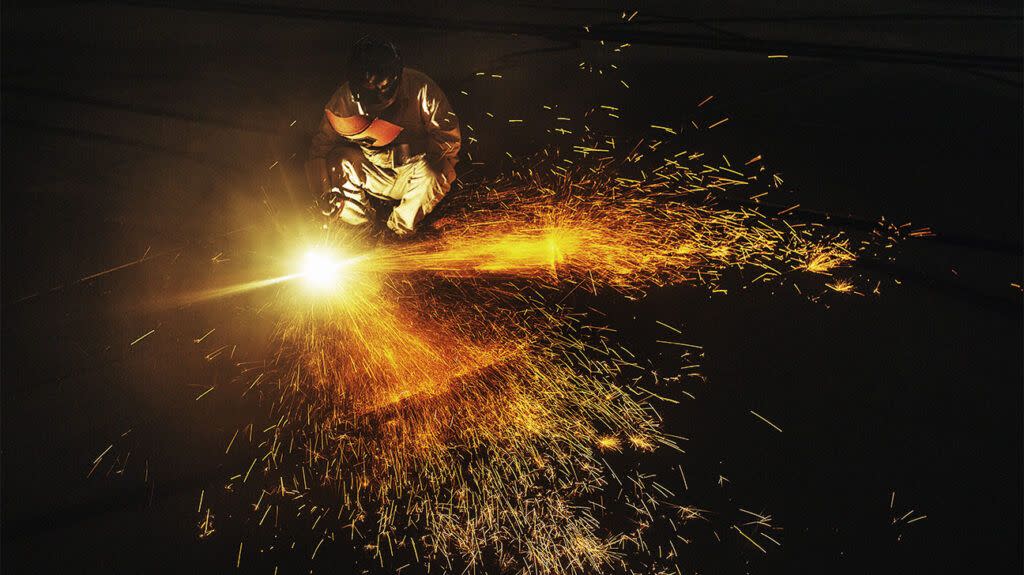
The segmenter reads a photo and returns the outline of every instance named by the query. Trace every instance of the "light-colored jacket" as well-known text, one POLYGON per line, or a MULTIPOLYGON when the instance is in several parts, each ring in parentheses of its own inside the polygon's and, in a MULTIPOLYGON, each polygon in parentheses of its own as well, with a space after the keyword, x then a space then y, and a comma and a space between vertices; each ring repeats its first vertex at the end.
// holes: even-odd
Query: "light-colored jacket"
POLYGON ((416 69, 404 68, 394 103, 386 109, 376 114, 368 113, 354 98, 347 82, 338 88, 326 105, 318 133, 314 136, 309 155, 310 160, 325 158, 339 145, 359 146, 368 160, 380 168, 393 169, 403 153, 400 149, 413 156, 423 154, 428 164, 445 176, 448 182, 453 181, 461 142, 459 122, 444 93, 431 78, 416 69))

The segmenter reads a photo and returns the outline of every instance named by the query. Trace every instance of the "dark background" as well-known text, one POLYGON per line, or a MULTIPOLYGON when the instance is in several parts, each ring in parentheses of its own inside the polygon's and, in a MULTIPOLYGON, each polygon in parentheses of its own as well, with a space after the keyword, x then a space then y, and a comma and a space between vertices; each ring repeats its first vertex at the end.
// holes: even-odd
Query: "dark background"
MULTIPOLYGON (((203 356, 229 344, 243 357, 259 357, 259 295, 176 310, 152 303, 184 289, 245 274, 244 260, 221 262, 218 253, 244 253, 266 217, 258 211, 263 199, 285 215, 308 210, 309 197, 281 170, 315 127, 353 40, 375 29, 397 41, 410 65, 428 73, 446 90, 461 118, 476 129, 461 173, 486 176, 511 168, 510 161, 556 140, 552 115, 573 116, 602 103, 622 109, 620 121, 602 126, 626 138, 650 135, 649 124, 680 126, 731 118, 712 133, 682 132, 683 141, 741 161, 760 153, 786 184, 766 200, 781 207, 799 203, 794 219, 840 215, 838 229, 863 233, 879 218, 931 227, 938 237, 903 242, 893 263, 855 270, 859 277, 885 281, 881 297, 831 296, 816 305, 787 287, 734 289, 726 297, 688 286, 657 291, 641 302, 607 300, 608 322, 643 342, 655 338, 655 320, 685 326, 686 339, 704 345, 706 385, 693 391, 699 400, 666 411, 670 429, 690 438, 683 461, 696 505, 717 501, 772 515, 783 544, 764 555, 724 528, 682 548, 682 572, 955 572, 1019 572, 1021 543, 1021 290, 1021 180, 1021 9, 1019 3, 909 2, 791 3, 759 6, 736 2, 662 2, 595 7, 592 3, 384 3, 128 2, 3 4, 2 87, 2 566, 5 572, 224 572, 234 568, 239 540, 251 539, 244 502, 220 496, 223 484, 249 460, 222 452, 234 429, 252 419, 253 402, 239 401, 229 362, 203 356), (199 543, 195 530, 199 492, 214 499, 218 533, 199 543), (764 413, 785 430, 779 435, 749 414, 764 413), (928 518, 909 525, 892 521, 911 510, 928 518), (92 459, 114 444, 90 477, 92 459), (84 281, 90 275, 127 263, 124 269, 84 281), (214 327, 219 330, 198 345, 192 341, 214 327)), ((308 561, 309 550, 274 560, 243 554, 242 569, 254 573, 338 572, 374 566, 339 540, 308 561)))

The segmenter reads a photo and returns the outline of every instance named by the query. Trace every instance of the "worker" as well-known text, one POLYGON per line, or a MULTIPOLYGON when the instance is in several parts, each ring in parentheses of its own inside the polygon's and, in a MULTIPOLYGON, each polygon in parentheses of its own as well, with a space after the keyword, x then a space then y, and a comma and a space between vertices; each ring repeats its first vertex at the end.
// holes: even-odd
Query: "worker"
POLYGON ((420 222, 448 192, 456 177, 455 167, 461 143, 459 122, 442 90, 424 73, 404 66, 400 53, 391 42, 365 36, 354 45, 349 59, 346 80, 334 93, 326 105, 318 133, 314 136, 306 166, 306 173, 314 192, 321 194, 325 215, 337 214, 344 223, 365 229, 386 217, 386 227, 399 236, 412 235, 420 222), (379 209, 390 209, 390 214, 374 214, 379 209))

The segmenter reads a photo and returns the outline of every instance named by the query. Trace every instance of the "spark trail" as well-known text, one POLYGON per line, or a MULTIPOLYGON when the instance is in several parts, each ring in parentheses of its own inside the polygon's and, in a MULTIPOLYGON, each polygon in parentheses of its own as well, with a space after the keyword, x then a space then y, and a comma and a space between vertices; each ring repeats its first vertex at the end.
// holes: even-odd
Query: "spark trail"
MULTIPOLYGON (((279 322, 270 360, 260 367, 259 387, 270 402, 258 471, 263 477, 256 513, 307 506, 312 484, 337 490, 338 496, 313 506, 309 522, 326 537, 360 533, 380 564, 400 555, 447 570, 497 568, 527 573, 574 573, 639 569, 635 556, 649 554, 643 534, 663 509, 685 510, 655 478, 620 474, 606 459, 607 452, 679 449, 677 438, 666 434, 652 401, 664 398, 634 384, 646 372, 631 353, 595 329, 565 300, 577 289, 636 297, 657 286, 699 283, 716 290, 726 272, 755 272, 755 281, 782 280, 796 274, 829 274, 856 259, 848 239, 794 226, 754 210, 724 210, 665 185, 626 185, 609 169, 526 180, 493 182, 466 192, 438 224, 439 235, 413 243, 382 246, 343 261, 332 289, 319 291, 313 299, 297 280, 311 275, 311 270, 282 270, 272 278, 193 295, 195 300, 274 286, 279 322), (629 515, 629 527, 615 518, 629 515)), ((337 238, 326 235, 320 249, 344 251, 337 238)), ((679 512, 678 523, 704 516, 679 512)), ((658 555, 645 568, 667 559, 658 555)))

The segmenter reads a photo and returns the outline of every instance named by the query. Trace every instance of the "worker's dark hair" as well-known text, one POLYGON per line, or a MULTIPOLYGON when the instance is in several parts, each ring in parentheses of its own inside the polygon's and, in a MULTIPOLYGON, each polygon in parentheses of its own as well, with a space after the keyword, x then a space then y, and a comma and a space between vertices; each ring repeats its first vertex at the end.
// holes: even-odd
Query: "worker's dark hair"
POLYGON ((363 36, 352 48, 349 60, 347 73, 349 81, 353 84, 362 82, 372 76, 376 76, 380 78, 396 78, 400 76, 403 68, 403 61, 397 48, 389 41, 368 36, 363 36))

